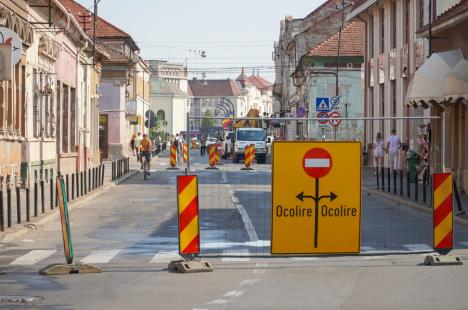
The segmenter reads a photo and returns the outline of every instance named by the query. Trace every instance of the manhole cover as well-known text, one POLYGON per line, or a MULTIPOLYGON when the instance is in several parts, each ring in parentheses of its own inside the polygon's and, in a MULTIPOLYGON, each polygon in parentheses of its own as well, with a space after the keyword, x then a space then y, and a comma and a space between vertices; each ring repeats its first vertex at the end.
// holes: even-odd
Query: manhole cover
POLYGON ((39 301, 43 299, 43 297, 37 296, 16 296, 12 295, 14 296, 0 296, 0 303, 9 303, 22 304, 31 303, 39 301))

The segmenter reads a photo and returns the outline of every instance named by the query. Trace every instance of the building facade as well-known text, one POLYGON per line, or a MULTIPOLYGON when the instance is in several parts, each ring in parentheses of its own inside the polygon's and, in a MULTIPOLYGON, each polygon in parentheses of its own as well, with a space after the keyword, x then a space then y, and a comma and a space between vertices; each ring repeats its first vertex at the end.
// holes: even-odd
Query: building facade
POLYGON ((173 64, 160 60, 148 60, 147 62, 151 70, 150 95, 151 108, 155 113, 158 119, 158 126, 157 130, 165 136, 174 135, 186 130, 186 125, 187 119, 186 115, 188 110, 188 98, 187 94, 188 88, 187 73, 186 66, 179 64, 173 64))

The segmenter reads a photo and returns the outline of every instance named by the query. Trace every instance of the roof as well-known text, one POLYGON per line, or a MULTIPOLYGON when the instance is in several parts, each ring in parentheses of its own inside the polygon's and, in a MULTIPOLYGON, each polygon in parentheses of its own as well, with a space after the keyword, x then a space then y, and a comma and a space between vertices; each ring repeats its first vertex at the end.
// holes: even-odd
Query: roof
POLYGON ((248 78, 247 81, 252 84, 258 89, 262 91, 269 90, 271 90, 273 86, 272 85, 271 83, 262 77, 258 76, 252 76, 248 78))
POLYGON ((160 78, 151 78, 150 81, 150 85, 151 93, 154 94, 164 94, 172 96, 179 96, 183 97, 187 96, 187 94, 179 88, 173 85, 172 85, 165 80, 160 78))
MULTIPOLYGON (((94 16, 89 10, 80 4, 73 0, 59 0, 66 9, 68 9, 88 35, 92 35, 93 33, 92 25, 94 16), (87 18, 82 17, 86 14, 87 18)), ((131 36, 127 33, 104 19, 98 16, 96 26, 96 36, 102 38, 129 38, 133 40, 131 36)))
MULTIPOLYGON (((355 56, 364 56, 365 52, 365 24, 362 22, 358 22, 356 21, 351 23, 344 27, 341 34, 340 51, 340 56, 346 56, 350 57, 355 56)), ((339 31, 332 36, 327 39, 310 50, 308 56, 318 56, 322 57, 331 56, 337 56, 338 46, 338 41, 340 33, 339 31)))
MULTIPOLYGON (((445 11, 438 16, 437 17, 432 23, 432 27, 435 27, 445 22, 458 16, 459 15, 468 11, 468 0, 461 0, 461 1, 445 11)), ((423 27, 417 30, 416 33, 420 33, 425 31, 429 29, 429 24, 428 24, 423 27)))
POLYGON ((196 97, 209 97, 232 96, 240 96, 241 92, 236 83, 236 82, 230 79, 226 79, 222 80, 188 80, 189 90, 189 95, 196 97))

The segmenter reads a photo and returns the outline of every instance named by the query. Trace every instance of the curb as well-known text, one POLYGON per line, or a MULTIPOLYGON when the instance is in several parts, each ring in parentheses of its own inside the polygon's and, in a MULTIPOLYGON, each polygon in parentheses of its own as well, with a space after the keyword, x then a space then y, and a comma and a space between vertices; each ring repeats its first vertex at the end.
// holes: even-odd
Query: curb
MULTIPOLYGON (((395 197, 394 195, 388 194, 384 192, 363 188, 363 192, 365 192, 373 194, 387 199, 398 203, 401 205, 408 207, 427 214, 432 214, 432 209, 428 208, 416 203, 403 199, 399 197, 395 197)), ((468 227, 468 220, 458 217, 455 214, 454 218, 454 222, 461 225, 466 226, 468 227)))
MULTIPOLYGON (((19 238, 23 237, 28 234, 28 233, 38 229, 42 226, 55 219, 59 218, 58 208, 56 208, 51 212, 50 212, 34 222, 24 223, 34 225, 37 229, 31 229, 24 226, 16 231, 11 232, 6 234, 0 242, 1 243, 7 243, 19 238)), ((138 171, 132 169, 129 173, 114 181, 111 181, 87 196, 80 198, 69 204, 69 212, 71 213, 75 210, 80 209, 84 204, 86 202, 106 192, 110 189, 119 185, 126 180, 134 176, 138 171)))

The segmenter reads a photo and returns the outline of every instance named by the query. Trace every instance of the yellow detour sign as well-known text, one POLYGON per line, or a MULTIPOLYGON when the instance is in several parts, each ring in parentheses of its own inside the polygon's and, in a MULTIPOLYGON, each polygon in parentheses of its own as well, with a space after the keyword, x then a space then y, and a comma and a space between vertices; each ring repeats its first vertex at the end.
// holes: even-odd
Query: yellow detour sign
POLYGON ((272 231, 271 254, 314 254, 359 253, 360 247, 361 189, 361 142, 314 142, 280 141, 273 144, 273 189, 272 212, 272 231))

